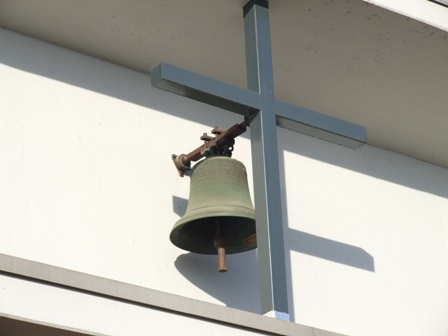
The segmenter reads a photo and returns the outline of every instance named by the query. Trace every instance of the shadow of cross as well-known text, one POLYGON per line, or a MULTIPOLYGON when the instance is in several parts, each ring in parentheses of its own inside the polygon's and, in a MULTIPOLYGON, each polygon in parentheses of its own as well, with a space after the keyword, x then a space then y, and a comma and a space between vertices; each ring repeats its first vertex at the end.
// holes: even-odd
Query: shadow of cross
POLYGON ((152 85, 158 88, 252 118, 251 126, 251 141, 254 187, 254 200, 256 211, 256 222, 258 257, 258 267, 261 297, 261 313, 267 313, 279 319, 289 320, 285 263, 278 154, 276 128, 278 126, 355 149, 366 142, 366 131, 364 127, 274 99, 274 91, 268 5, 267 0, 251 0, 243 7, 246 50, 246 62, 248 82, 248 89, 238 87, 197 74, 174 66, 161 63, 151 69, 151 77, 152 85))

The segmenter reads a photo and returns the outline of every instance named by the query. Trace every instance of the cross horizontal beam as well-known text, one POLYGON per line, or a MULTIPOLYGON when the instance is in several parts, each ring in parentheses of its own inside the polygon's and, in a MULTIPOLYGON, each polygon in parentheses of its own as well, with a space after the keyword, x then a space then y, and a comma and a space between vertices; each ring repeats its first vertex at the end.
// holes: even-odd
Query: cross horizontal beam
POLYGON ((261 110, 261 103, 258 93, 250 90, 238 87, 210 78, 201 75, 175 66, 164 63, 160 63, 150 70, 152 85, 163 90, 205 103, 220 108, 246 116, 250 116, 251 112, 255 112, 261 110))
MULTIPOLYGON (((249 116, 261 110, 262 103, 258 92, 239 87, 192 72, 166 63, 160 63, 151 69, 151 82, 154 87, 220 108, 245 116, 249 116)), ((324 140, 349 148, 356 149, 367 142, 366 131, 365 127, 340 119, 336 118, 298 106, 281 101, 274 100, 277 126, 324 140)))

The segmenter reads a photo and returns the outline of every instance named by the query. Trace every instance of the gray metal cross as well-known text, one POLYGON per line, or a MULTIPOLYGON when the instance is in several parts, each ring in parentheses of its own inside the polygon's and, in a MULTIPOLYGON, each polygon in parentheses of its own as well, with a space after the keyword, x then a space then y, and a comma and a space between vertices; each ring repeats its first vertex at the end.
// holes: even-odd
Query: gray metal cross
POLYGON ((354 149, 366 143, 366 131, 364 127, 274 99, 274 90, 269 21, 268 4, 267 0, 251 0, 243 7, 246 47, 246 60, 248 83, 248 89, 244 89, 169 65, 161 63, 151 69, 152 86, 252 118, 250 126, 253 169, 258 256, 258 264, 261 295, 261 310, 263 314, 273 312, 276 318, 289 320, 284 246, 279 169, 276 127, 281 127, 342 145, 354 149))

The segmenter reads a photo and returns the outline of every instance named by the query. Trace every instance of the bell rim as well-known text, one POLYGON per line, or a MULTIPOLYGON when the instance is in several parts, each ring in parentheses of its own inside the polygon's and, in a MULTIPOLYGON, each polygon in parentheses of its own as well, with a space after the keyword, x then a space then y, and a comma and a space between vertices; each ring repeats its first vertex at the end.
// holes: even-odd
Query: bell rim
MULTIPOLYGON (((170 234, 169 238, 172 244, 181 249, 189 252, 207 255, 217 255, 217 250, 213 248, 204 248, 203 246, 200 248, 187 248, 183 243, 179 236, 180 232, 180 225, 177 230, 173 228, 170 234)), ((246 252, 253 250, 257 248, 257 244, 255 240, 255 243, 248 245, 239 245, 231 247, 226 248, 226 254, 234 254, 246 252)), ((252 235, 256 236, 256 224, 254 219, 253 224, 255 228, 254 232, 251 236, 245 237, 249 239, 252 235)), ((226 216, 229 217, 236 217, 234 216, 226 216)))
MULTIPOLYGON (((253 216, 249 216, 246 212, 242 217, 237 214, 228 212, 224 212, 218 213, 215 211, 212 216, 206 214, 196 217, 185 218, 185 216, 178 220, 174 225, 169 236, 169 238, 172 244, 183 250, 195 253, 210 255, 216 255, 217 251, 213 249, 208 249, 200 248, 196 249, 186 248, 182 241, 180 237, 182 227, 193 221, 195 221, 212 217, 227 217, 229 218, 236 217, 249 220, 250 224, 248 225, 253 225, 253 234, 256 235, 256 222, 255 215, 252 209, 253 216)), ((256 243, 255 244, 244 246, 240 245, 240 248, 226 248, 226 254, 233 254, 245 252, 252 250, 258 247, 256 243)))

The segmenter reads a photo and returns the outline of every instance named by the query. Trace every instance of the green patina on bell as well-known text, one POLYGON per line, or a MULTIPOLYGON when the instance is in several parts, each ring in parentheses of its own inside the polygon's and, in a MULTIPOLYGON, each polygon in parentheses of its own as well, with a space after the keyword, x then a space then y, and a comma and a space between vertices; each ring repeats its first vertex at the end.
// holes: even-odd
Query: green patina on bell
MULTIPOLYGON (((234 159, 223 156, 212 156, 195 165, 191 174, 190 194, 189 201, 185 215, 175 223, 169 238, 173 244, 182 249, 201 254, 216 254, 225 253, 240 253, 256 248, 256 237, 255 212, 249 195, 246 169, 242 163, 234 159)), ((220 272, 226 270, 220 268, 220 272)))

